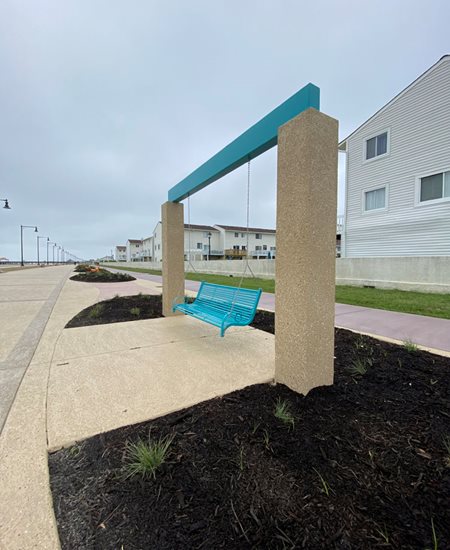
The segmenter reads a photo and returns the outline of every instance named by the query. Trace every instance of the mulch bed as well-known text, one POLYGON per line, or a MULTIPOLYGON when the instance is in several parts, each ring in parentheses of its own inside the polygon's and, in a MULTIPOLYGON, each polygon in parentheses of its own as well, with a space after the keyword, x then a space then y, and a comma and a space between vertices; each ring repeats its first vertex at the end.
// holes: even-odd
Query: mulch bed
POLYGON ((82 272, 75 275, 70 278, 70 280, 81 282, 94 283, 113 283, 133 281, 136 280, 135 277, 125 273, 115 273, 105 270, 101 270, 97 272, 82 272))
MULTIPOLYGON (((336 333, 335 385, 313 389, 306 397, 296 394, 283 385, 255 385, 156 420, 111 431, 49 456, 52 490, 62 549, 240 549, 325 548, 348 549, 396 548, 409 549, 450 549, 450 442, 446 450, 445 437, 450 435, 450 359, 414 351, 338 329, 336 333), (170 434, 174 436, 167 462, 156 472, 156 479, 125 478, 125 443, 148 438, 170 434), (293 428, 273 416, 277 399, 286 401, 295 419, 293 428), (367 365, 367 373, 358 375, 350 370, 358 362, 367 365)), ((273 332, 273 313, 259 312, 254 322, 273 332)))
POLYGON ((162 317, 162 305, 161 296, 155 295, 138 294, 133 296, 119 297, 97 303, 84 309, 68 322, 65 328, 70 328, 112 323, 157 318, 162 317))

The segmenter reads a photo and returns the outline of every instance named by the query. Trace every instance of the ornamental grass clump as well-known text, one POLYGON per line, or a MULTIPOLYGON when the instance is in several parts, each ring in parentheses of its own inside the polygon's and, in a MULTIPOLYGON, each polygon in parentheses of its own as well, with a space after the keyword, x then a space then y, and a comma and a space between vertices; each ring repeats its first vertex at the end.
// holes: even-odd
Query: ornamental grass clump
POLYGON ((89 311, 88 316, 91 318, 97 318, 101 316, 103 312, 104 308, 105 307, 101 304, 97 304, 92 307, 93 308, 89 311))
POLYGON ((282 400, 279 397, 276 403, 274 411, 274 416, 289 427, 293 429, 295 424, 295 419, 290 409, 290 404, 287 400, 282 400))
POLYGON ((144 478, 152 477, 156 479, 156 471, 165 461, 169 453, 169 449, 174 437, 173 435, 168 435, 155 440, 151 439, 150 434, 147 441, 140 439, 135 443, 127 443, 125 454, 125 465, 126 479, 138 475, 144 478))

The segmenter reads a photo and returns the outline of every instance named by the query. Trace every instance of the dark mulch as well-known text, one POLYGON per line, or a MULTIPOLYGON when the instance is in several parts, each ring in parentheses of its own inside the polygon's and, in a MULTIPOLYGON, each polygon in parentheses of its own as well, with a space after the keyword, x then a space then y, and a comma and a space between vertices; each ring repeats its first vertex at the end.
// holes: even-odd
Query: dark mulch
POLYGON ((94 272, 81 272, 69 278, 74 281, 93 283, 103 283, 126 282, 136 280, 134 277, 126 273, 115 273, 102 269, 98 270, 100 271, 94 272))
POLYGON ((84 309, 68 322, 65 328, 70 328, 129 321, 158 318, 162 316, 162 305, 161 296, 140 294, 134 296, 118 297, 97 303, 84 309))
MULTIPOLYGON (((450 449, 445 449, 445 437, 450 435, 450 360, 422 352, 411 353, 402 348, 342 330, 336 330, 335 385, 313 389, 305 398, 283 386, 257 385, 158 419, 97 436, 49 456, 52 492, 63 549, 248 549, 308 548, 367 549, 386 547, 408 549, 450 549, 450 449), (151 438, 174 434, 169 460, 156 472, 156 479, 124 478, 124 453, 126 442, 148 437, 151 430, 151 438), (295 421, 293 429, 274 417, 274 405, 279 398, 288 402, 295 421), (349 369, 357 359, 369 366, 365 375, 352 374, 349 369), (433 540, 433 527, 438 543, 433 540)), ((270 330, 273 315, 262 312, 255 320, 270 330)))

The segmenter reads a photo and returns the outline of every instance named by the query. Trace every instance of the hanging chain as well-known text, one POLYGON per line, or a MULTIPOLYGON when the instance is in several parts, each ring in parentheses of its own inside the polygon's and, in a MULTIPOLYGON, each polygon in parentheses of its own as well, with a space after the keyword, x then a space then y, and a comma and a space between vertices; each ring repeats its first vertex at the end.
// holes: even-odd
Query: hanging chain
MULTIPOLYGON (((189 246, 188 255, 188 265, 192 268, 194 272, 198 272, 197 271, 193 265, 191 259, 191 228, 190 207, 190 194, 188 194, 188 248, 189 246)), ((184 232, 183 234, 183 242, 184 240, 184 232)))

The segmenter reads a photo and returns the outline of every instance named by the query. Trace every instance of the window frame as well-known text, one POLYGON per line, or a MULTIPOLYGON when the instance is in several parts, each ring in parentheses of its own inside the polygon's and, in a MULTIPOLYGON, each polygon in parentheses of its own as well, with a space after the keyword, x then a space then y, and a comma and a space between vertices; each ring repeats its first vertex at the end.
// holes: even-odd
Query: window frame
MULTIPOLYGON (((440 169, 415 176, 415 207, 422 207, 430 205, 434 205, 448 202, 450 201, 450 197, 441 197, 441 198, 424 201, 420 201, 421 193, 421 180, 427 177, 439 174, 445 174, 446 172, 450 172, 450 167, 440 169)), ((443 179, 443 186, 445 184, 443 179)))
POLYGON ((262 240, 262 233, 255 233, 255 240, 262 240))
POLYGON ((364 141, 363 146, 363 164, 371 163, 372 162, 390 156, 391 132, 389 127, 382 130, 379 130, 372 134, 368 135, 363 138, 364 141), (382 155, 377 155, 367 160, 367 142, 372 139, 381 135, 385 133, 387 134, 387 138, 386 153, 380 154, 382 155))
POLYGON ((362 189, 361 194, 361 207, 362 215, 371 215, 375 213, 383 213, 388 211, 389 197, 389 184, 385 184, 377 185, 369 187, 362 189), (385 206, 381 208, 366 210, 366 193, 379 190, 385 188, 385 206))

